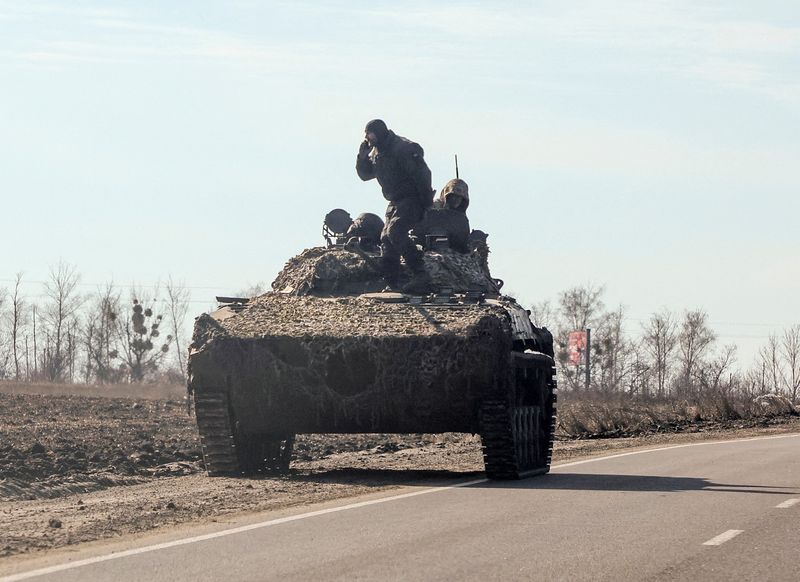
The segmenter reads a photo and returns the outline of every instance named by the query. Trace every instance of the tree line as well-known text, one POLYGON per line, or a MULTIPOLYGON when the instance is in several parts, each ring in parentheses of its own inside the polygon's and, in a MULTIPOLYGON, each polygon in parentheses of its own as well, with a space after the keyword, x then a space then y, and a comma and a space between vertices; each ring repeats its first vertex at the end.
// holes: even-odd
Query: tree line
MULTIPOLYGON (((34 382, 76 382, 106 384, 159 380, 183 382, 186 372, 187 341, 185 332, 189 306, 189 289, 169 278, 159 289, 122 288, 110 283, 90 293, 79 293, 80 276, 75 266, 62 262, 51 267, 41 295, 29 297, 23 293, 24 275, 19 272, 9 287, 0 289, 0 379, 34 382)), ((752 396, 770 393, 782 394, 797 404, 800 393, 800 325, 794 325, 770 336, 749 368, 737 368, 735 344, 720 345, 704 309, 695 309, 677 313, 666 310, 656 312, 640 325, 638 334, 627 333, 625 308, 607 309, 604 302, 604 286, 582 285, 562 291, 555 303, 547 301, 531 306, 531 316, 538 325, 547 325, 553 334, 561 390, 585 392, 585 366, 571 363, 567 348, 569 332, 592 328, 589 392, 616 393, 659 398, 674 397, 692 399, 714 394, 752 396)), ((248 295, 259 294, 255 288, 248 295)))
POLYGON ((184 329, 188 312, 189 291, 169 278, 161 290, 123 289, 110 283, 88 294, 79 292, 80 275, 74 265, 61 262, 51 267, 41 295, 34 299, 23 294, 24 274, 18 273, 9 287, 0 289, 0 378, 31 382, 76 382, 105 384, 156 380, 183 381, 186 370, 186 346, 184 329))
POLYGON ((744 369, 736 367, 736 348, 734 344, 721 345, 709 322, 708 314, 703 309, 691 309, 680 313, 664 310, 654 313, 640 325, 639 334, 625 333, 626 314, 624 308, 606 309, 603 298, 604 287, 589 284, 570 288, 559 294, 556 304, 546 301, 532 306, 531 314, 537 325, 547 325, 553 334, 559 375, 560 388, 575 392, 586 391, 584 365, 571 363, 567 349, 569 333, 590 328, 592 332, 589 391, 604 393, 624 393, 645 397, 695 399, 717 394, 751 397, 771 393, 782 394, 797 404, 800 393, 800 324, 788 327, 780 334, 772 334, 760 350, 752 366, 744 369))

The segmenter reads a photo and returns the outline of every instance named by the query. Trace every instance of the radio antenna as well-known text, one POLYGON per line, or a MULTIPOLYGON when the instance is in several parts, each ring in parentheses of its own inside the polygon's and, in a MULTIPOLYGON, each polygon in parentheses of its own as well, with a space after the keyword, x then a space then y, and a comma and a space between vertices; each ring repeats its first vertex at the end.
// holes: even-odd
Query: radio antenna
POLYGON ((458 162, 457 154, 454 154, 455 162, 455 169, 456 179, 459 179, 459 175, 458 162))

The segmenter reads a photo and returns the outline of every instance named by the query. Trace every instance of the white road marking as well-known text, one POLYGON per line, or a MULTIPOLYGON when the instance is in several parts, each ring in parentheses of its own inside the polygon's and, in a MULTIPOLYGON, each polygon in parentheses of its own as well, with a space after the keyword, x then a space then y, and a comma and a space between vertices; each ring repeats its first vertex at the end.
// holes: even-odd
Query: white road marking
POLYGON ((794 499, 789 499, 777 505, 776 508, 789 508, 799 503, 800 503, 800 498, 792 498, 794 499))
MULTIPOLYGON (((44 575, 77 568, 110 560, 132 556, 227 536, 309 518, 398 500, 458 488, 467 487, 488 482, 488 479, 484 478, 446 486, 424 489, 404 494, 344 505, 270 520, 211 533, 113 553, 56 565, 0 578, 0 582, 14 582, 44 575)), ((687 447, 717 445, 764 440, 800 437, 800 434, 773 436, 683 444, 597 457, 553 466, 553 469, 558 469, 629 456, 687 447)))
MULTIPOLYGON (((780 435, 765 437, 755 437, 739 439, 716 441, 692 443, 640 450, 606 456, 598 457, 555 465, 551 468, 557 469, 575 466, 593 462, 643 454, 660 451, 685 448, 699 446, 720 445, 747 442, 759 440, 768 440, 800 437, 800 434, 790 434, 788 435, 780 435)), ((0 578, 0 582, 3 582, 0 578)))
POLYGON ((703 545, 712 546, 718 546, 732 539, 745 531, 743 530, 729 530, 703 543, 703 545))
POLYGON ((275 519, 211 533, 113 553, 56 565, 0 578, 0 582, 13 582, 111 560, 189 544, 245 532, 299 520, 392 501, 483 483, 489 480, 484 478, 465 482, 453 485, 425 489, 403 494, 344 505, 275 519))

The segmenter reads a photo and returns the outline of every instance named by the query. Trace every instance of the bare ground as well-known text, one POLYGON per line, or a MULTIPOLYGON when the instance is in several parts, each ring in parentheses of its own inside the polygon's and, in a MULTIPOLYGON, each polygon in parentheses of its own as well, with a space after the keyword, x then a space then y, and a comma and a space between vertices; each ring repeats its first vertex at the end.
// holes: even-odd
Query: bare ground
MULTIPOLYGON (((195 425, 179 387, 123 387, 99 388, 28 386, 0 383, 0 561, 75 544, 118 537, 193 522, 209 522, 239 514, 301 506, 408 485, 424 486, 452 482, 481 475, 483 467, 479 439, 471 435, 308 435, 298 438, 290 475, 234 479, 205 477, 195 425)), ((666 431, 625 438, 557 441, 553 463, 634 447, 800 431, 800 420, 797 416, 722 423, 694 423, 666 431)))

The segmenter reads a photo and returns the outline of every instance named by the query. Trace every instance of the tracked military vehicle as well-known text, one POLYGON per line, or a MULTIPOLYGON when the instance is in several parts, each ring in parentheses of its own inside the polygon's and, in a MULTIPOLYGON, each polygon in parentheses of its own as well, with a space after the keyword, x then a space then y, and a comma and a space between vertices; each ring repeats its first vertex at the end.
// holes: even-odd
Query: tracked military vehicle
POLYGON ((489 274, 485 234, 474 232, 465 253, 449 249, 447 229, 418 234, 431 284, 427 292, 400 292, 385 288, 373 242, 346 235, 350 215, 339 209, 327 215, 323 232, 327 245, 310 249, 291 259, 272 284, 272 292, 253 298, 219 297, 220 309, 197 317, 189 361, 189 389, 194 405, 208 475, 235 475, 288 470, 295 435, 307 433, 477 433, 481 436, 487 476, 496 479, 513 479, 549 471, 556 413, 555 376, 551 333, 532 324, 528 312, 512 298, 501 294, 502 282, 489 274))

